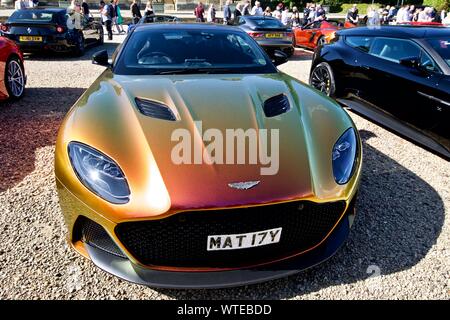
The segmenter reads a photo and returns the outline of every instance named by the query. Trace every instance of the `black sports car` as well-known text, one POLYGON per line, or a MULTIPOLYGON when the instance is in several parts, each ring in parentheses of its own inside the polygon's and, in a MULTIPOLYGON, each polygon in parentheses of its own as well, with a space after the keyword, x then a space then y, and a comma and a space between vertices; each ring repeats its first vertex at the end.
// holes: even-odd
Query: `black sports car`
POLYGON ((441 27, 425 27, 388 26, 379 28, 357 28, 338 31, 334 43, 318 48, 314 54, 310 77, 310 84, 317 89, 335 98, 343 105, 419 144, 439 154, 445 158, 450 160, 450 29, 441 27))
POLYGON ((57 52, 72 52, 79 55, 83 53, 86 46, 93 44, 102 44, 104 39, 103 28, 101 24, 92 18, 85 18, 82 14, 81 19, 81 24, 82 28, 81 32, 69 27, 67 23, 68 17, 67 12, 65 8, 28 8, 14 11, 5 23, 1 25, 1 31, 2 35, 16 42, 23 52, 36 52, 44 50, 49 50, 57 52))
POLYGON ((288 27, 283 24, 276 18, 264 16, 240 16, 235 19, 234 24, 245 31, 248 34, 272 57, 276 49, 277 50, 281 50, 290 57, 294 52, 294 35, 291 28, 288 27))
POLYGON ((135 24, 129 24, 128 27, 128 33, 130 33, 136 26, 141 24, 156 23, 180 22, 182 22, 181 18, 175 17, 177 16, 165 15, 160 15, 152 14, 150 15, 145 15, 135 24))

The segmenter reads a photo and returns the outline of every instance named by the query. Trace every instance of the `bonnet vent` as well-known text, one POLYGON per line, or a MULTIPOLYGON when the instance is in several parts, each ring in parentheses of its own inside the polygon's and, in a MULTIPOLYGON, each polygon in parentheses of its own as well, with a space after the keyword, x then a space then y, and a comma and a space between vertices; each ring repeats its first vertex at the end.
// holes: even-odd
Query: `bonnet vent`
POLYGON ((176 118, 174 114, 171 109, 167 106, 158 102, 136 98, 135 97, 136 104, 141 113, 147 116, 160 119, 172 121, 176 121, 176 118))
POLYGON ((285 113, 290 110, 290 106, 288 98, 283 94, 279 94, 266 100, 263 105, 263 109, 266 116, 267 117, 272 117, 285 113))

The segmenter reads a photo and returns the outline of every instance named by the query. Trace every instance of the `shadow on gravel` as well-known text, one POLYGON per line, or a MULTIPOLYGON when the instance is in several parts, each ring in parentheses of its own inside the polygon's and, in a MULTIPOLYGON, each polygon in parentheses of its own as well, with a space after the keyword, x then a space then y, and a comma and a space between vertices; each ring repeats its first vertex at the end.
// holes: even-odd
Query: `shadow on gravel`
POLYGON ((25 57, 26 60, 43 61, 76 61, 91 60, 92 56, 95 52, 103 50, 107 50, 110 57, 115 50, 119 43, 105 43, 101 46, 97 45, 92 45, 86 48, 84 54, 80 57, 75 55, 71 53, 57 53, 49 51, 36 53, 26 54, 25 57))
POLYGON ((312 60, 313 54, 314 53, 313 51, 309 51, 305 49, 296 49, 294 53, 294 55, 289 58, 289 61, 305 61, 312 60))
MULTIPOLYGON (((357 216, 349 238, 335 256, 322 264, 293 276, 261 284, 231 289, 199 290, 176 290, 156 289, 162 293, 177 299, 278 299, 289 298, 314 292, 326 288, 342 284, 349 284, 368 279, 374 271, 379 270, 381 275, 387 275, 411 268, 419 262, 436 242, 443 226, 445 211, 443 202, 439 195, 427 182, 368 144, 367 141, 375 134, 364 130, 360 132, 364 146, 364 167, 357 205, 357 216)), ((367 286, 368 292, 371 286, 367 286)))
POLYGON ((86 89, 76 88, 28 88, 24 96, 20 101, 4 103, 0 104, 0 192, 4 191, 12 187, 24 179, 24 177, 34 170, 35 156, 35 149, 49 145, 54 145, 59 127, 64 116, 70 108, 86 89))

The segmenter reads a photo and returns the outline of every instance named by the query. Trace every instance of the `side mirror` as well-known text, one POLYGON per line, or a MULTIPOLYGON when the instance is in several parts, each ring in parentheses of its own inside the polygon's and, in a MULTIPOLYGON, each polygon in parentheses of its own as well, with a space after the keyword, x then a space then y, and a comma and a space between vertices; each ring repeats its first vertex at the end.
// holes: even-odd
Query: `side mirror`
POLYGON ((101 51, 97 52, 92 56, 92 63, 95 64, 105 66, 110 66, 109 61, 109 57, 106 49, 101 51))
POLYGON ((287 62, 288 60, 288 56, 283 52, 279 50, 275 50, 273 54, 273 63, 277 66, 287 62))
POLYGON ((420 67, 420 58, 418 57, 406 57, 408 58, 401 59, 399 62, 401 65, 412 68, 419 69, 420 67))

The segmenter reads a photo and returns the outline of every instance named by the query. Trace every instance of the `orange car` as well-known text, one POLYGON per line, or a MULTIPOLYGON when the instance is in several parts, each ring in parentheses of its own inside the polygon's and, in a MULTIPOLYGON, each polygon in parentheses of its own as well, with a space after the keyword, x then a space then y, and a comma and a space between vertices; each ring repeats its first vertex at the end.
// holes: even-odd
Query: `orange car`
POLYGON ((336 20, 324 20, 320 21, 316 21, 308 24, 304 26, 293 29, 294 31, 294 46, 300 46, 309 48, 314 49, 318 46, 322 45, 329 42, 333 38, 336 31, 343 28, 343 24, 336 20))

